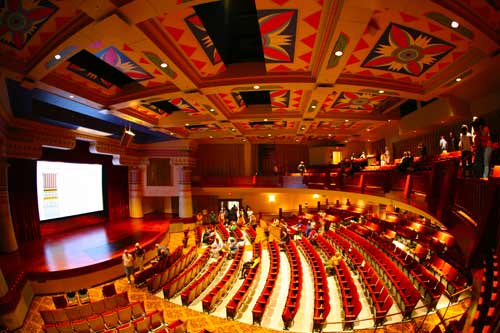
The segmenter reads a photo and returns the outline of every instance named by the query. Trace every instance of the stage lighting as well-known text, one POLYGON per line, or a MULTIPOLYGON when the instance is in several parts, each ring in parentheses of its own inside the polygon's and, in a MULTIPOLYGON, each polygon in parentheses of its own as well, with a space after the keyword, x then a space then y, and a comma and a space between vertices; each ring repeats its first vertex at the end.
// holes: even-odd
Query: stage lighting
POLYGON ((125 128, 121 138, 120 145, 124 147, 128 147, 131 142, 132 142, 135 135, 130 128, 128 129, 125 128))

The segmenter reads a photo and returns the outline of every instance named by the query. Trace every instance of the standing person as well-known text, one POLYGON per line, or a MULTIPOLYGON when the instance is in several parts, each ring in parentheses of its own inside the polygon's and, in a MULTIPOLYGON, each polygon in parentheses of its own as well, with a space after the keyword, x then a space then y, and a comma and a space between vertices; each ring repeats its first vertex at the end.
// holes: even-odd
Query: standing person
POLYGON ((450 132, 449 134, 448 145, 448 149, 450 152, 453 151, 457 150, 457 143, 455 138, 453 132, 450 132))
POLYGON ((494 142, 491 139, 489 126, 483 120, 480 124, 480 134, 481 146, 484 148, 483 163, 484 164, 482 178, 484 179, 488 179, 490 170, 490 161, 492 153, 494 148, 498 148, 494 142))
POLYGON ((303 175, 305 171, 306 173, 306 168, 304 162, 305 161, 300 161, 299 165, 297 167, 297 171, 302 175, 303 175))
POLYGON ((474 117, 472 123, 472 131, 473 143, 472 150, 474 154, 474 161, 473 168, 474 176, 477 178, 481 178, 484 171, 484 146, 482 146, 482 142, 481 133, 481 128, 484 123, 483 119, 478 117, 474 117))
POLYGON ((275 163, 273 167, 273 175, 275 176, 279 176, 279 167, 278 163, 275 163))
POLYGON ((448 143, 442 134, 440 137, 439 146, 441 154, 442 153, 446 153, 448 149, 448 143))
POLYGON ((464 124, 461 127, 460 132, 459 149, 461 152, 462 176, 467 177, 471 171, 472 163, 472 135, 468 131, 468 126, 464 124))
POLYGON ((143 267, 145 254, 145 251, 141 246, 139 242, 138 241, 135 245, 135 249, 134 253, 136 266, 139 270, 139 271, 143 271, 143 267))
POLYGON ((122 255, 122 259, 125 272, 128 282, 128 284, 131 284, 131 276, 134 272, 134 258, 130 252, 126 249, 125 249, 123 254, 122 255))
POLYGON ((385 164, 387 165, 391 164, 391 155, 389 150, 387 146, 385 146, 385 153, 384 151, 385 159, 385 164))

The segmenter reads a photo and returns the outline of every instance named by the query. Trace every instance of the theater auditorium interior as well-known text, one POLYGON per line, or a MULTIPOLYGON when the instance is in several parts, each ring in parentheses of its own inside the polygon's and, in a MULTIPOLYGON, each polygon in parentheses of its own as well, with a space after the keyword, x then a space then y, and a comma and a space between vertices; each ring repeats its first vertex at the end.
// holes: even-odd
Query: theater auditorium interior
POLYGON ((12 332, 326 332, 500 332, 500 282, 500 155, 498 147, 500 128, 500 1, 488 0, 2 0, 0 6, 0 332, 12 332))

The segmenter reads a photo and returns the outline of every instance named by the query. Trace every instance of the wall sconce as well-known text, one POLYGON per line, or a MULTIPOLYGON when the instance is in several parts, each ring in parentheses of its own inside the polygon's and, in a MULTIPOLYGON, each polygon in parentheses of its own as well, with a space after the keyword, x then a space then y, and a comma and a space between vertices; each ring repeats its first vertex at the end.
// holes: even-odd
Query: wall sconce
POLYGON ((276 200, 276 196, 274 194, 270 194, 269 196, 268 194, 268 200, 270 203, 274 203, 276 200))

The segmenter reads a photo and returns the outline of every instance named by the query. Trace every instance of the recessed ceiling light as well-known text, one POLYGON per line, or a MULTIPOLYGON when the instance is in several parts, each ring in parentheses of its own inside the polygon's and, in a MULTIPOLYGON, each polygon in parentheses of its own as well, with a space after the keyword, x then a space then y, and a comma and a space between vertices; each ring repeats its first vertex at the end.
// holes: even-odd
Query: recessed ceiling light
POLYGON ((269 133, 268 136, 271 137, 273 135, 269 133))
POLYGON ((331 135, 333 134, 328 134, 329 137, 333 136, 331 135))
POLYGON ((266 122, 269 120, 266 118, 263 120, 266 122))
POLYGON ((247 141, 245 140, 247 139, 242 139, 243 142, 247 141))
POLYGON ((348 143, 348 140, 343 141, 346 143, 348 143))
POLYGON ((412 131, 415 133, 418 131, 416 130, 412 131))
POLYGON ((261 88, 260 87, 259 85, 255 85, 254 84, 253 89, 257 90, 261 88))
POLYGON ((348 118, 347 120, 346 118, 345 122, 349 122, 348 118))
POLYGON ((60 60, 61 59, 61 55, 59 54, 57 54, 53 57, 57 60, 60 60))
POLYGON ((457 77, 455 80, 457 82, 459 82, 463 79, 461 77, 457 77))
POLYGON ((170 135, 174 135, 174 133, 172 132, 170 132, 170 135))
POLYGON ((339 57, 343 55, 343 51, 339 50, 338 50, 334 53, 335 55, 335 56, 339 57))
POLYGON ((316 105, 312 105, 311 108, 314 109, 316 108, 316 105))
POLYGON ((451 27, 455 29, 459 27, 459 23, 456 21, 452 21, 450 25, 451 25, 451 27))
POLYGON ((305 128, 306 127, 301 127, 301 130, 304 130, 305 128))
POLYGON ((391 119, 386 120, 389 122, 391 122, 391 119))
POLYGON ((298 142, 301 140, 297 139, 294 141, 298 142))
POLYGON ((161 62, 160 67, 164 68, 168 67, 168 64, 164 63, 162 63, 161 62))
POLYGON ((386 92, 383 90, 379 90, 378 92, 379 94, 383 94, 386 92))
POLYGON ((212 108, 208 110, 211 112, 214 112, 216 110, 212 108))
POLYGON ((74 98, 74 95, 69 95, 69 98, 72 99, 74 98))
POLYGON ((370 131, 372 129, 368 128, 367 127, 366 131, 370 131))
POLYGON ((213 136, 208 137, 211 139, 213 139, 213 136))
POLYGON ((189 126, 189 123, 186 123, 185 126, 189 126))
POLYGON ((369 139, 366 141, 370 142, 372 140, 369 139))

